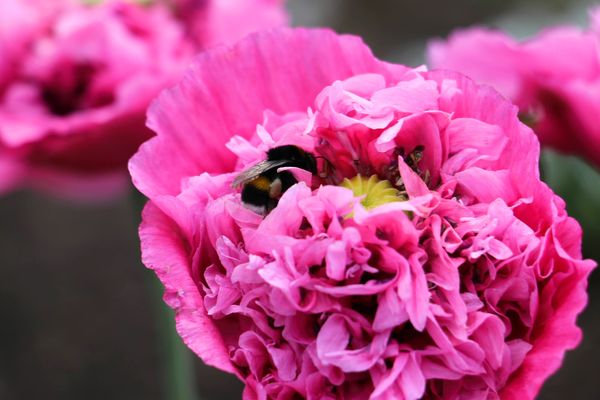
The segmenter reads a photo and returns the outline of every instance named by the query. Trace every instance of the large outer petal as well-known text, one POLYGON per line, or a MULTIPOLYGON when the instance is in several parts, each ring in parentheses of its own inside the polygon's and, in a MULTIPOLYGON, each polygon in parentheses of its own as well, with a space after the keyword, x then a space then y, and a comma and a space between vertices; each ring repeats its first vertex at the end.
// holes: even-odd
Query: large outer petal
POLYGON ((503 400, 512 400, 535 399, 546 379, 558 370, 562 364, 566 351, 573 349, 581 342, 581 330, 576 324, 577 317, 585 307, 587 303, 587 287, 588 277, 591 271, 595 266, 594 262, 588 260, 578 262, 573 273, 566 282, 560 282, 563 286, 560 290, 561 301, 552 318, 544 324, 541 332, 532 344, 532 349, 528 352, 522 365, 512 376, 500 395, 503 400))
POLYGON ((208 364, 229 372, 234 372, 227 349, 217 329, 206 313, 199 290, 191 276, 190 269, 191 256, 183 238, 184 235, 172 220, 163 213, 153 203, 148 203, 143 212, 143 221, 139 229, 139 233, 142 245, 142 261, 149 268, 153 269, 165 287, 165 301, 176 310, 177 330, 185 343, 208 364))
POLYGON ((200 55, 180 83, 160 96, 149 109, 148 126, 159 135, 143 145, 130 162, 130 170, 135 186, 150 198, 159 194, 178 194, 181 179, 204 171, 221 172, 232 169, 236 157, 224 149, 224 145, 235 133, 248 138, 263 118, 263 112, 269 109, 277 113, 304 111, 311 105, 316 95, 328 84, 356 74, 374 72, 391 78, 393 73, 402 73, 406 67, 389 65, 376 59, 368 48, 359 38, 352 36, 339 36, 328 30, 287 29, 283 28, 250 35, 233 46, 219 46, 200 55))

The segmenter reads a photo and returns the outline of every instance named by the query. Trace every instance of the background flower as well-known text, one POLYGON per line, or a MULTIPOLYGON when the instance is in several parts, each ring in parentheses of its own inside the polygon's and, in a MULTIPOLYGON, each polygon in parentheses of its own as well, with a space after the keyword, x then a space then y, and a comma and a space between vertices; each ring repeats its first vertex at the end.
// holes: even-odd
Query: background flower
POLYGON ((185 343, 207 363, 234 374, 246 382, 245 398, 406 398, 533 398, 546 378, 559 367, 565 350, 574 347, 581 337, 574 320, 586 302, 585 286, 594 263, 580 259, 581 232, 577 223, 566 214, 562 200, 540 181, 537 167, 539 148, 533 132, 518 121, 516 108, 490 88, 478 86, 462 75, 442 71, 428 72, 377 61, 357 38, 316 30, 281 30, 251 36, 232 47, 219 47, 200 56, 179 85, 161 95, 149 112, 149 125, 159 135, 144 144, 129 164, 133 182, 149 199, 140 229, 144 263, 155 271, 165 286, 165 301, 177 311, 177 328, 185 343), (235 173, 263 159, 267 149, 291 143, 328 160, 335 169, 324 181, 305 179, 284 193, 277 207, 265 217, 247 209, 230 185, 235 173), (390 182, 399 192, 398 200, 367 210, 353 191, 338 184, 359 174, 390 182))
POLYGON ((520 42, 499 31, 482 28, 459 29, 445 41, 433 41, 429 47, 429 62, 433 68, 446 68, 461 71, 480 82, 492 85, 520 107, 521 118, 533 127, 543 145, 547 145, 563 152, 576 154, 584 157, 596 166, 600 166, 600 130, 594 116, 600 112, 600 55, 598 51, 600 40, 596 27, 598 11, 592 13, 592 27, 587 30, 566 26, 546 29, 533 38, 520 42))
POLYGON ((172 4, 159 2, 144 6, 135 2, 112 0, 93 5, 84 5, 73 1, 49 2, 55 6, 36 7, 17 0, 2 2, 7 11, 2 17, 11 20, 0 32, 0 45, 6 47, 7 56, 0 64, 0 163, 3 173, 0 183, 0 190, 6 190, 20 184, 33 186, 72 197, 95 199, 103 198, 122 188, 125 182, 124 165, 139 144, 152 135, 144 125, 145 111, 150 101, 160 90, 176 81, 195 52, 220 41, 229 41, 253 30, 283 23, 285 18, 281 3, 256 4, 241 17, 225 10, 234 8, 237 1, 198 2, 191 14, 202 13, 194 19, 193 28, 188 20, 178 20, 175 14, 178 10, 172 4), (224 24, 231 24, 236 27, 222 36, 224 24), (262 19, 263 13, 273 17, 262 19))
POLYGON ((284 0, 248 0, 244 1, 234 0, 163 0, 173 7, 178 18, 182 20, 188 31, 188 35, 203 47, 210 46, 221 43, 232 43, 249 33, 256 30, 285 25, 289 22, 288 17, 284 10, 284 0))
POLYGON ((3 59, 0 65, 0 90, 4 90, 6 84, 14 75, 17 71, 20 60, 26 53, 26 49, 35 36, 47 27, 48 20, 60 7, 59 2, 46 2, 33 0, 29 2, 5 1, 0 4, 0 49, 3 55, 3 59))

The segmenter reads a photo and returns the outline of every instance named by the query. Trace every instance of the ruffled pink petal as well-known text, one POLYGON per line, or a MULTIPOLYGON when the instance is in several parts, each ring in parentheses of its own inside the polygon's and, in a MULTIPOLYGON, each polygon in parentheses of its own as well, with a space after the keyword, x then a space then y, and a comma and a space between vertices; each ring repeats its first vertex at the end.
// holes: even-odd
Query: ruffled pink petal
POLYGON ((514 97, 519 90, 520 78, 515 74, 522 62, 522 54, 516 42, 503 33, 482 28, 471 28, 453 33, 446 42, 442 41, 432 41, 427 49, 429 62, 432 67, 460 71, 480 82, 492 85, 509 97, 514 97), (494 57, 488 56, 494 53, 494 57))

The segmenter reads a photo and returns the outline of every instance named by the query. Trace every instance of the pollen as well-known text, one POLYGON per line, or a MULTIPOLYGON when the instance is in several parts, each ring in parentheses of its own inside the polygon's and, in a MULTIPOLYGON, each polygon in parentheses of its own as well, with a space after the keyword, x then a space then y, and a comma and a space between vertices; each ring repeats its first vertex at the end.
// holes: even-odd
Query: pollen
POLYGON ((367 209, 371 209, 387 203, 406 200, 396 188, 394 188, 390 182, 386 180, 381 180, 375 175, 373 175, 368 178, 358 175, 351 179, 345 178, 341 185, 341 186, 352 190, 356 197, 364 196, 361 201, 361 204, 367 209))

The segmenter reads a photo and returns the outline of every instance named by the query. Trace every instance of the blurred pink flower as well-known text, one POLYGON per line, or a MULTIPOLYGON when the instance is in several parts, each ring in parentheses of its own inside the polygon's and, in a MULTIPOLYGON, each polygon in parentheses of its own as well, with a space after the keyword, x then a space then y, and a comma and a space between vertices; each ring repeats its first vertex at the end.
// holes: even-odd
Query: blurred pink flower
POLYGON ((203 47, 211 46, 220 43, 231 44, 247 34, 257 30, 286 25, 289 19, 284 7, 284 0, 163 0, 174 5, 176 13, 183 22, 192 38, 203 47))
MULTIPOLYGON (((6 0, 0 7, 1 20, 8 19, 0 31, 0 49, 6 50, 7 57, 0 61, 0 164, 6 173, 0 178, 0 192, 21 185, 32 186, 70 197, 95 200, 115 194, 127 183, 125 167, 127 161, 141 143, 153 134, 145 125, 145 111, 151 100, 164 88, 176 82, 196 52, 221 40, 228 41, 269 23, 260 17, 266 13, 257 4, 253 12, 246 10, 246 22, 239 16, 207 12, 197 26, 206 25, 206 32, 199 38, 196 27, 188 29, 187 21, 179 21, 171 9, 161 2, 145 6, 133 2, 110 0, 91 6, 68 0, 51 2, 39 0, 46 8, 21 0, 6 0), (220 26, 227 23, 235 24, 236 28, 224 35, 211 25, 220 26)), ((271 13, 284 14, 281 4, 264 6, 271 13)), ((207 10, 211 10, 222 1, 216 0, 211 2, 202 2, 207 10)), ((268 22, 274 24, 283 23, 283 19, 268 22)))
POLYGON ((28 2, 22 1, 6 1, 0 2, 0 54, 2 54, 2 60, 0 60, 0 95, 5 88, 5 85, 12 79, 17 72, 19 67, 19 63, 26 53, 27 47, 34 38, 44 29, 48 19, 51 15, 54 7, 51 6, 57 6, 58 2, 50 2, 39 0, 32 0, 28 2))
POLYGON ((600 33, 598 29, 600 18, 599 9, 592 12, 592 28, 588 30, 565 26, 548 29, 531 39, 520 42, 501 32, 483 28, 473 28, 455 31, 446 41, 434 41, 429 45, 428 56, 431 67, 456 70, 466 74, 479 82, 492 85, 519 106, 522 119, 531 125, 542 143, 563 152, 576 154, 584 157, 596 166, 600 168, 600 128, 596 120, 600 112, 600 33))
POLYGON ((246 384, 244 399, 362 399, 477 398, 532 399, 546 378, 560 366, 565 351, 578 345, 581 334, 574 321, 586 303, 587 277, 595 263, 581 259, 581 229, 566 213, 564 204, 538 177, 539 144, 531 130, 517 120, 517 109, 489 87, 480 87, 461 74, 439 71, 431 72, 380 62, 357 37, 339 36, 327 30, 282 29, 249 36, 232 47, 218 47, 199 56, 178 86, 164 92, 149 110, 149 125, 158 135, 142 145, 129 166, 135 186, 149 198, 140 229, 143 263, 155 271, 165 287, 165 300, 177 313, 177 329, 186 344, 208 364, 237 375, 246 384), (299 182, 287 190, 266 217, 247 208, 230 183, 244 169, 264 159, 267 149, 293 144, 331 163, 327 176, 314 176, 296 168, 291 171, 299 182), (388 185, 377 193, 374 183, 388 185), (358 175, 375 176, 365 183, 358 175), (385 191, 385 201, 374 197, 385 191))

